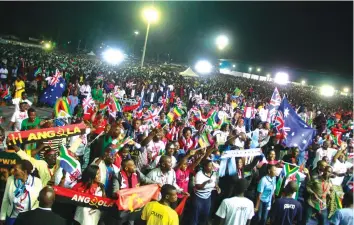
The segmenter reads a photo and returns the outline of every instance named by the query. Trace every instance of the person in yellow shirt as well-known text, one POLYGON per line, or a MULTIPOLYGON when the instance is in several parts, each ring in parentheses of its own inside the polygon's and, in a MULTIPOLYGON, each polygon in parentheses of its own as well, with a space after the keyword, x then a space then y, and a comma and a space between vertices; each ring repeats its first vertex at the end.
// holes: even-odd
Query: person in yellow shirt
POLYGON ((161 196, 162 196, 160 201, 156 201, 150 202, 144 207, 142 214, 141 219, 145 221, 147 225, 179 225, 179 219, 176 211, 171 208, 170 204, 177 201, 177 191, 175 187, 168 184, 164 184, 161 189, 161 196))
POLYGON ((21 99, 22 95, 22 92, 26 91, 25 90, 25 84, 21 77, 19 76, 17 76, 17 78, 14 83, 15 87, 15 94, 14 98, 16 99, 17 98, 21 99))

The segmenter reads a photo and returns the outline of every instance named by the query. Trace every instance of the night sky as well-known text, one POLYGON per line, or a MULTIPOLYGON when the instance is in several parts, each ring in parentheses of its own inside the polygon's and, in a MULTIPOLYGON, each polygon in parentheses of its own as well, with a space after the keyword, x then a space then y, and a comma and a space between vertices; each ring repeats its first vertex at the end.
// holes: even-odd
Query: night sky
MULTIPOLYGON (((160 56, 161 59, 169 53, 175 62, 191 63, 200 58, 211 59, 218 56, 248 63, 255 66, 268 67, 287 67, 309 72, 325 72, 320 78, 316 77, 307 78, 311 81, 318 79, 336 82, 338 86, 346 84, 350 87, 353 80, 353 2, 154 2, 155 7, 161 12, 159 22, 151 26, 147 53, 149 58, 160 56), (221 54, 217 52, 214 42, 217 35, 222 33, 229 36, 231 42, 226 51, 221 54)), ((142 18, 142 9, 150 3, 148 2, 0 2, 0 20, 2 25, 1 33, 50 39, 62 43, 71 41, 76 47, 79 39, 83 39, 82 46, 86 43, 88 48, 95 46, 101 41, 128 50, 135 42, 135 48, 139 50, 143 44, 146 24, 142 18), (134 30, 139 30, 140 34, 135 41, 134 30)))

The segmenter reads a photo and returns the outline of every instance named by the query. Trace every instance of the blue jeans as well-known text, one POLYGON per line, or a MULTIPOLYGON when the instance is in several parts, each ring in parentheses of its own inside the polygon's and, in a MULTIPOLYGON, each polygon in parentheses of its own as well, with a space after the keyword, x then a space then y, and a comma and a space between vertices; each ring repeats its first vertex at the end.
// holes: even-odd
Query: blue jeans
POLYGON ((326 209, 319 211, 313 208, 307 204, 306 217, 306 225, 329 225, 328 214, 328 213, 327 209, 326 209))
POLYGON ((258 215, 258 225, 265 225, 268 217, 269 210, 267 208, 269 203, 267 203, 260 201, 260 203, 257 215, 258 215))
POLYGON ((244 118, 245 129, 247 133, 250 132, 251 128, 251 119, 249 118, 244 118))
POLYGON ((195 195, 194 194, 192 205, 193 206, 192 211, 192 220, 190 224, 193 225, 206 225, 208 224, 208 220, 211 204, 211 195, 209 198, 205 199, 203 199, 195 195))

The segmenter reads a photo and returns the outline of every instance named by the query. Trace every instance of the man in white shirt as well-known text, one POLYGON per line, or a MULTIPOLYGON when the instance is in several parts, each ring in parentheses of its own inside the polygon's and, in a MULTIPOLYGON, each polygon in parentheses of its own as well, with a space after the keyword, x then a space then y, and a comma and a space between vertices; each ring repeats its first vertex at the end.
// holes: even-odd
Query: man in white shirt
POLYGON ((80 96, 81 94, 80 98, 83 99, 90 95, 91 95, 91 88, 87 80, 85 83, 85 84, 80 87, 80 96))
POLYGON ((315 168, 317 164, 317 162, 323 158, 325 156, 327 156, 330 163, 332 160, 337 151, 337 150, 330 148, 329 149, 330 143, 330 141, 325 141, 323 144, 322 148, 320 148, 316 151, 316 155, 315 158, 313 162, 313 168, 315 168))
POLYGON ((252 201, 244 197, 244 193, 248 186, 247 180, 243 179, 237 179, 234 184, 234 193, 235 197, 227 198, 223 200, 216 213, 217 217, 215 224, 232 225, 249 225, 254 214, 254 205, 252 201))
POLYGON ((3 65, 0 69, 0 79, 6 81, 8 76, 8 71, 5 65, 3 65))
POLYGON ((28 104, 28 107, 31 107, 32 106, 32 102, 27 99, 27 94, 24 92, 22 92, 22 97, 21 99, 17 98, 12 100, 12 101, 15 106, 15 111, 19 111, 20 109, 19 104, 22 102, 24 102, 28 104))
POLYGON ((176 176, 175 172, 172 168, 172 164, 171 157, 166 155, 163 155, 160 159, 159 163, 159 167, 154 169, 147 174, 147 177, 162 186, 166 184, 168 184, 172 185, 176 188, 178 193, 181 193, 189 196, 189 194, 188 193, 183 191, 183 189, 178 186, 176 182, 176 176))
POLYGON ((11 129, 12 126, 15 125, 14 128, 15 131, 20 131, 21 129, 21 124, 23 120, 28 118, 27 109, 27 104, 26 102, 22 102, 21 104, 20 102, 20 109, 19 111, 15 111, 11 118, 9 125, 9 129, 11 129))

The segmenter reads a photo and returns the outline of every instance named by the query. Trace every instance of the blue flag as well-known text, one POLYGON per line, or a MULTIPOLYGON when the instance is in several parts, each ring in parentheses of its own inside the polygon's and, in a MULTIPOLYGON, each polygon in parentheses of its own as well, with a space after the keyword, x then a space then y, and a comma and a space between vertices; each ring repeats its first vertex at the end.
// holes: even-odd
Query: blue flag
POLYGON ((305 150, 312 141, 312 140, 316 134, 316 130, 313 129, 308 126, 296 113, 288 102, 286 98, 284 97, 278 109, 277 115, 275 119, 275 127, 278 133, 282 136, 283 140, 283 144, 288 147, 297 147, 301 151, 305 150))
POLYGON ((66 84, 65 80, 61 77, 60 76, 54 85, 49 84, 40 98, 40 102, 43 103, 47 104, 52 107, 53 107, 56 102, 57 99, 61 97, 64 91, 65 89, 66 91, 66 84))

